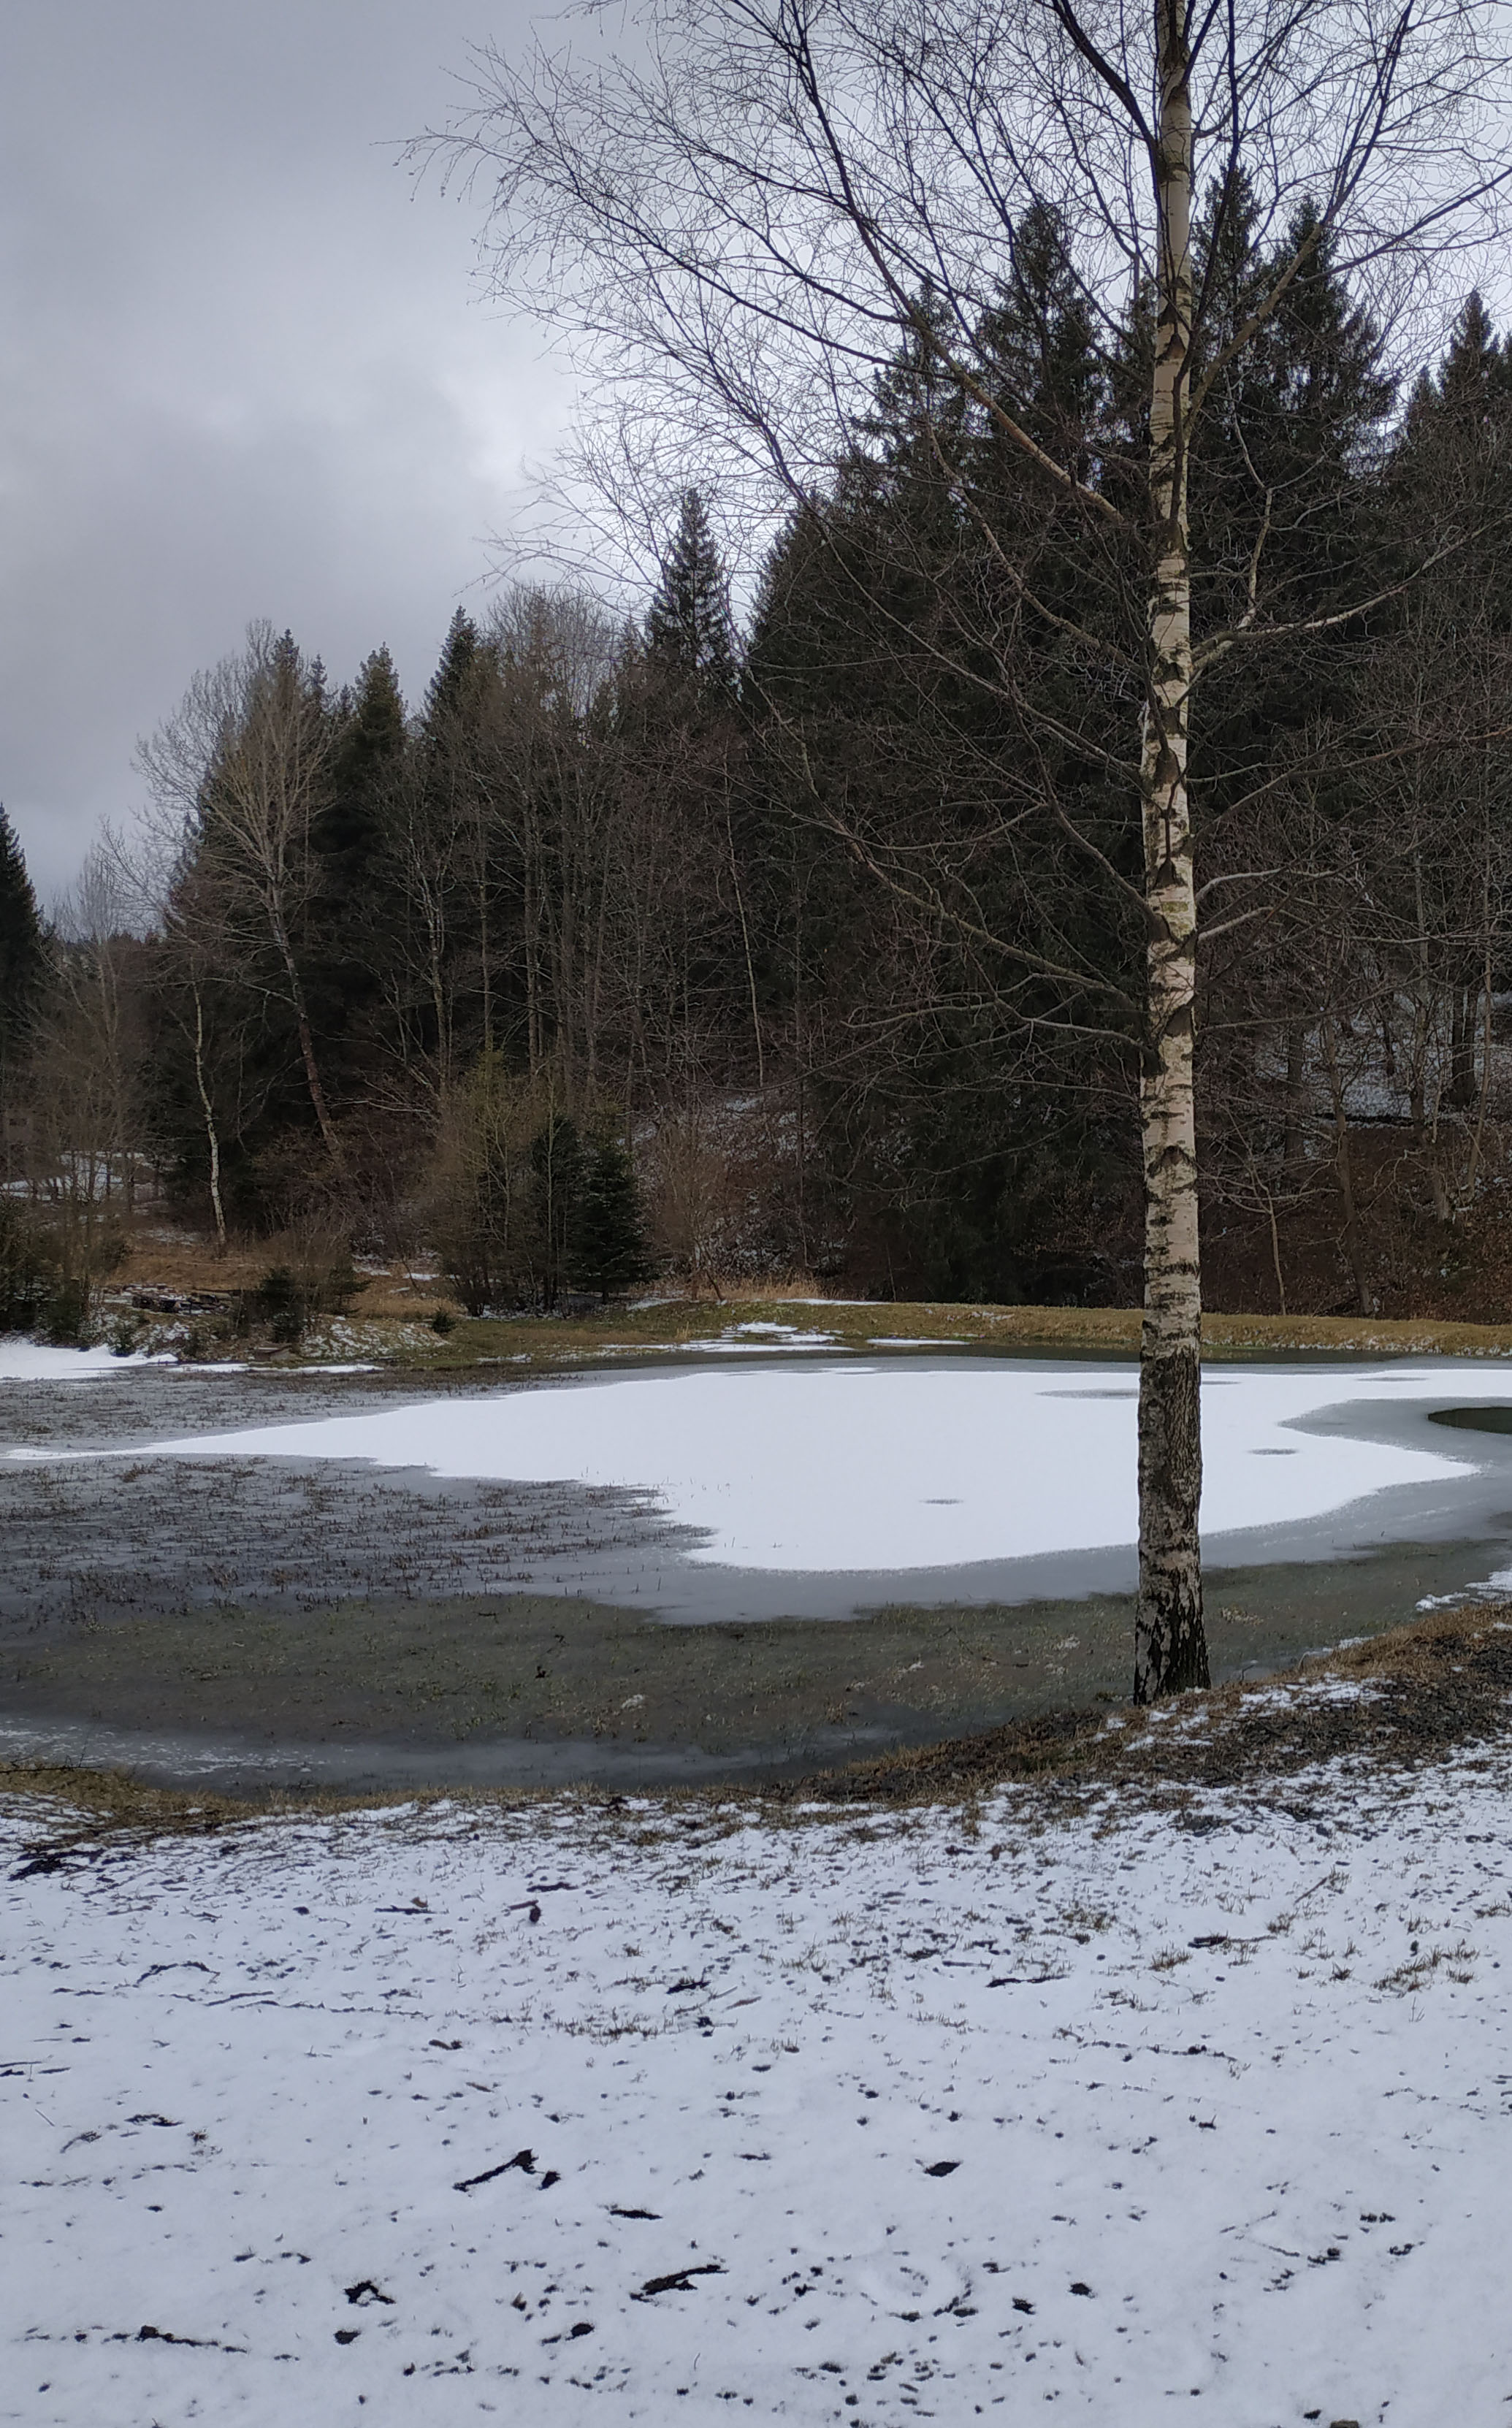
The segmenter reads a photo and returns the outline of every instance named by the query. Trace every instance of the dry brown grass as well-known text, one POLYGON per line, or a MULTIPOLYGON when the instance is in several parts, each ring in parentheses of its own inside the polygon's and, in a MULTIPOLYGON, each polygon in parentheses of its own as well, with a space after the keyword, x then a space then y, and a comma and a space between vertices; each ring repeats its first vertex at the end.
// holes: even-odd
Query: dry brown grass
MULTIPOLYGON (((415 1278, 401 1260, 385 1269, 368 1273, 352 1313, 365 1322, 423 1324, 444 1309, 456 1323, 440 1357, 450 1368, 509 1353, 546 1364, 608 1349, 667 1348, 715 1336, 729 1326, 765 1319, 833 1333, 840 1345, 860 1349, 878 1337, 1010 1347, 1138 1352, 1141 1324, 1139 1309, 880 1302, 829 1298, 806 1272, 763 1281, 758 1289, 736 1278, 683 1291, 670 1286, 654 1304, 633 1309, 613 1306, 584 1320, 467 1320, 442 1280, 415 1278)), ((1373 1354, 1512 1355, 1512 1325, 1434 1321, 1240 1314, 1205 1317, 1204 1343, 1212 1356, 1296 1350, 1373 1354)), ((310 1254, 308 1243, 292 1237, 233 1242, 222 1256, 204 1238, 141 1223, 113 1286, 121 1292, 147 1287, 186 1295, 247 1290, 274 1264, 301 1267, 310 1254)), ((431 1362, 432 1353, 395 1342, 396 1356, 431 1362)))
MULTIPOLYGON (((125 1296, 138 1289, 159 1290, 180 1296, 220 1296, 254 1289, 271 1268, 284 1265, 297 1271, 308 1265, 322 1268, 340 1261, 339 1248, 325 1255, 300 1237, 276 1235, 252 1241, 233 1239, 222 1255, 202 1238, 144 1225, 131 1237, 126 1258, 111 1278, 111 1295, 125 1296)), ((442 1280, 415 1278, 402 1261, 376 1271, 359 1271, 360 1289, 352 1310, 366 1321, 427 1321, 441 1309, 459 1317, 462 1311, 442 1280)))
MULTIPOLYGON (((151 1786, 123 1771, 93 1770, 67 1765, 0 1763, 0 1802, 36 1804, 40 1816, 49 1809, 90 1835, 125 1830, 144 1834, 203 1834, 266 1812, 284 1810, 309 1812, 338 1809, 336 1803, 313 1795, 299 1798, 281 1796, 255 1800, 151 1786)), ((341 1809, 357 1801, 348 1798, 341 1809)))
MULTIPOLYGON (((1139 1310, 820 1301, 799 1305, 795 1296, 714 1301, 706 1298, 669 1300, 634 1311, 612 1308, 583 1321, 460 1321, 444 1351, 447 1365, 467 1365, 487 1356, 524 1354, 540 1363, 611 1349, 669 1349, 750 1321, 774 1321, 834 1336, 837 1346, 862 1350, 877 1339, 932 1341, 1024 1351, 1082 1349, 1134 1355, 1140 1344, 1139 1310)), ((1379 1355, 1409 1354, 1512 1355, 1512 1326, 1258 1316, 1215 1316, 1204 1320, 1204 1346, 1213 1358, 1301 1350, 1379 1355)))
POLYGON ((96 1771, 65 1765, 0 1764, 0 1808, 21 1813, 37 1833, 21 1849, 21 1867, 26 1872, 54 1869, 76 1847, 114 1843, 145 1844, 163 1837, 201 1837, 275 1818, 306 1818, 463 1800, 512 1808, 540 1801, 548 1790, 490 1790, 470 1797, 444 1788, 354 1794, 324 1789, 273 1790, 255 1798, 152 1786, 121 1771, 96 1771))
POLYGON ((230 1244, 224 1255, 218 1255, 212 1245, 201 1239, 143 1228, 131 1237, 126 1258, 112 1278, 115 1289, 154 1288, 184 1295, 222 1293, 254 1287, 274 1258, 269 1243, 230 1244))
POLYGON ((1237 1682, 1153 1707, 1063 1711, 928 1747, 910 1748, 768 1791, 778 1796, 830 1803, 909 1803, 978 1796, 999 1781, 1048 1778, 1082 1796, 1114 1786, 1163 1791, 1183 1801, 1204 1789, 1278 1783, 1320 1763, 1348 1756, 1405 1773, 1471 1746, 1505 1739, 1512 1728, 1512 1602, 1443 1611, 1359 1643, 1305 1660, 1260 1685, 1237 1682), (1340 1696, 1339 1685, 1367 1691, 1340 1696))
POLYGON ((1408 1319, 1389 1320, 1350 1317, 1282 1317, 1271 1315, 1205 1316, 1203 1327, 1204 1346, 1211 1351, 1257 1349, 1275 1352, 1297 1349, 1380 1354, 1512 1355, 1512 1325, 1408 1319))
POLYGON ((442 1282, 411 1280, 401 1268, 392 1268, 386 1274, 368 1276, 360 1295, 355 1301, 351 1313, 365 1321, 427 1321, 441 1310, 459 1320, 463 1311, 442 1282))

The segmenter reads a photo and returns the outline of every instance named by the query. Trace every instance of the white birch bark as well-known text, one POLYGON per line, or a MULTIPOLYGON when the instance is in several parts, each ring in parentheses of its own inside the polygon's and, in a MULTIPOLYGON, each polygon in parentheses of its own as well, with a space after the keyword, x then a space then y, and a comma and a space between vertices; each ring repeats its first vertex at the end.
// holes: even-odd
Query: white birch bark
POLYGON ((218 1250, 223 1254, 228 1243, 221 1186, 221 1154, 218 1128, 205 1072, 205 1039, 202 991, 196 977, 192 982, 195 1021, 193 1046, 193 1060, 196 1083, 206 1136, 208 1154, 208 1181, 214 1219, 218 1250))
POLYGON ((1139 1584, 1135 1633, 1134 1699, 1208 1684, 1198 1527, 1202 1470, 1200 1412, 1201 1303, 1193 1075, 1196 918, 1188 776, 1188 737, 1192 665, 1187 465, 1192 304, 1191 230, 1192 153, 1187 23, 1181 0, 1158 0, 1160 110, 1158 127, 1159 306, 1150 406, 1150 498, 1153 570, 1149 612, 1150 671, 1141 764, 1145 893, 1148 910, 1146 1031, 1141 1093, 1145 1206, 1145 1284, 1139 1411, 1139 1584))

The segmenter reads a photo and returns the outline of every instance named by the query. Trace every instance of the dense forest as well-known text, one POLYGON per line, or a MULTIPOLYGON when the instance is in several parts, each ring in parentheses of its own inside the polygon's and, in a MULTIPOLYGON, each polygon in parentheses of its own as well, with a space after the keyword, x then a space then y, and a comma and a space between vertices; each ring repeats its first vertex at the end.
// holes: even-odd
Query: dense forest
MULTIPOLYGON (((682 492, 651 596, 629 620, 579 583, 518 585, 452 623, 422 702, 407 708, 382 646, 339 687, 290 634, 257 626, 142 750, 147 809, 99 843, 71 897, 43 918, 0 812, 0 1045, 7 1311, 84 1304, 148 1195, 208 1239, 295 1237, 341 1254, 436 1255, 466 1308, 505 1310, 677 1276, 712 1285, 797 1272, 864 1294, 1132 1304, 1140 1289, 1138 798, 1124 763, 1143 672, 1119 637, 1143 615, 1114 544, 911 344, 838 445, 829 491, 788 514, 741 626, 718 543, 719 498, 682 492)), ((1442 358, 1404 393, 1385 372, 1380 338, 1320 248, 1199 426, 1196 631, 1240 628, 1263 552, 1273 632, 1208 664, 1193 779, 1205 929, 1197 1033, 1208 1300, 1259 1309, 1512 1315, 1512 1244, 1504 1216, 1512 1095, 1504 1046, 1512 832, 1512 354, 1472 297, 1442 358)), ((1092 491, 1127 482, 1146 330, 1133 315, 1123 365, 1093 345, 1048 221, 1029 229, 977 349, 1092 491)), ((1211 328, 1238 327, 1267 262, 1229 210, 1211 328)))

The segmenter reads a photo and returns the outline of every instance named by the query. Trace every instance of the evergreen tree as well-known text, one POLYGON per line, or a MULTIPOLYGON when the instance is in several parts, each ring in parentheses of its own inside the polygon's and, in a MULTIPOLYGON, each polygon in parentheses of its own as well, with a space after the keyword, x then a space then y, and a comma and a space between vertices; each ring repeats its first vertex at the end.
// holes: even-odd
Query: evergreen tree
POLYGON ((42 930, 21 845, 6 811, 0 805, 0 1080, 18 1054, 30 1029, 45 969, 42 930))
POLYGON ((356 1082, 357 1028, 377 996, 386 919, 383 901, 390 807, 408 745, 404 708, 388 648, 381 647, 363 663, 354 690, 342 695, 335 712, 337 730, 328 767, 324 798, 311 828, 316 866, 309 924, 316 953, 308 982, 313 1019, 334 1048, 331 1082, 338 1096, 349 1096, 356 1082))
POLYGON ((591 1142, 583 1156, 569 1231, 569 1260, 573 1279, 586 1288, 606 1294, 645 1282, 651 1273, 639 1190, 631 1157, 619 1139, 610 1136, 591 1142))
POLYGON ((1504 487, 1512 466, 1512 346, 1498 340, 1481 294, 1472 290, 1461 311, 1445 355, 1436 373, 1424 369, 1410 398, 1392 469, 1392 521, 1405 533, 1426 514, 1433 534, 1487 533, 1454 553, 1436 580, 1460 585, 1464 597, 1459 612, 1504 620, 1506 608, 1486 591, 1494 562, 1500 581, 1504 553, 1499 546, 1504 487))
MULTIPOLYGON (((1214 629, 1246 632, 1206 674, 1202 732, 1192 763, 1205 801, 1203 856, 1207 875, 1276 860, 1247 821, 1231 841, 1224 823, 1227 808, 1276 774, 1288 753, 1317 752, 1323 730, 1339 731, 1351 717, 1360 652, 1371 638, 1364 623, 1327 624, 1308 640, 1307 680, 1298 681, 1294 627, 1389 587, 1390 549, 1381 484, 1385 428, 1395 388, 1382 368, 1380 330, 1354 302, 1326 244, 1315 243, 1316 213, 1305 204, 1278 246, 1261 242, 1253 197, 1238 178, 1208 198, 1197 246, 1208 309, 1204 340, 1209 356, 1234 342, 1274 281, 1279 262, 1307 247, 1307 265, 1259 337, 1242 346, 1210 399, 1192 449, 1193 624, 1199 642, 1214 629), (1268 627, 1291 632, 1283 644, 1267 641, 1268 627)), ((1338 783, 1319 771, 1313 782, 1319 807, 1342 814, 1338 783)), ((1208 1000, 1209 1030, 1220 1008, 1208 1000)))
POLYGON ((728 579, 700 494, 692 486, 682 493, 678 528, 662 564, 646 621, 647 648, 649 661, 705 692, 728 696, 734 692, 739 648, 730 604, 728 579))
MULTIPOLYGON (((1284 625, 1371 592, 1380 532, 1374 507, 1385 423, 1393 401, 1394 385, 1382 369, 1380 331, 1352 299, 1327 243, 1318 242, 1316 209, 1305 203, 1276 248, 1259 241, 1255 204, 1242 180, 1233 179, 1211 198, 1198 238, 1208 306, 1204 345, 1209 357, 1234 342, 1287 259, 1304 251, 1308 267, 1292 281, 1282 305, 1226 369, 1200 424, 1193 455, 1194 537, 1203 576, 1198 613, 1208 627, 1232 625, 1247 614, 1252 581, 1263 604, 1257 626, 1284 625)), ((1289 674, 1263 714, 1284 712, 1288 687, 1294 702, 1298 686, 1289 674)), ((1316 680, 1322 671, 1315 652, 1309 672, 1316 680)))
POLYGON ((333 881, 348 895, 370 877, 385 830, 384 796, 407 742, 404 707, 391 656, 383 646, 363 662, 353 692, 343 697, 341 730, 332 758, 326 805, 319 821, 317 842, 333 881))
POLYGON ((460 608, 452 616, 436 675, 427 689, 418 734, 407 845, 412 876, 424 866, 428 929, 419 952, 427 966, 426 1001, 419 1014, 426 1047, 442 1070, 452 1069, 475 1050, 490 1051, 497 1040, 498 810, 492 778, 500 694, 499 650, 460 608))
POLYGON ((437 669, 426 690, 422 721, 426 739, 436 746, 444 739, 450 721, 466 707, 469 685, 479 660, 483 646, 476 625, 465 610, 458 608, 451 620, 437 669))
POLYGON ((993 392, 1038 443, 1075 469, 1080 479, 1093 478, 1098 468, 1097 433, 1106 414, 1109 387, 1108 368, 1102 360, 1083 287, 1072 266, 1063 222, 1047 205, 1027 210, 1013 232, 1011 270, 996 307, 982 316, 977 340, 991 369, 993 392))
POLYGON ((54 1246, 29 1217, 28 1210, 11 1199, 0 1198, 0 1333, 30 1329, 41 1321, 59 1288, 61 1274, 54 1246))
POLYGON ((1488 438, 1502 421, 1507 390, 1507 350, 1498 340, 1482 295, 1473 289, 1460 313, 1448 352, 1437 378, 1428 384, 1438 405, 1468 434, 1488 438))
MULTIPOLYGON (((1043 1249, 1114 1226, 1130 1180, 1123 1066, 1104 1007, 1079 1028, 1071 989, 985 961, 947 913, 1100 978, 1126 966, 1139 941, 1086 861, 1067 852, 1055 822, 1063 808, 1116 864, 1138 852, 1133 803, 1108 785, 1106 751, 1118 746, 1111 701, 1070 625, 1107 626, 1119 614, 1118 567, 975 402, 968 411, 918 332, 882 379, 824 514, 794 517, 765 573, 751 645, 748 688, 755 716, 767 699, 779 714, 757 745, 778 797, 758 860, 778 862, 785 792, 792 879, 779 915, 793 940, 790 956, 768 953, 795 1025, 801 1022, 836 1218, 881 1243, 897 1287, 1013 1298, 1078 1287, 1045 1269, 1043 1249), (848 852, 815 832, 831 816, 914 898, 938 886, 944 919, 917 915, 882 894, 848 852)), ((979 335, 990 385, 1014 418, 1095 468, 1103 449, 1107 382, 1049 214, 1023 232, 1013 269, 979 335)))
MULTIPOLYGON (((0 806, 0 1176, 8 1178, 16 1140, 19 1086, 46 976, 46 955, 41 926, 20 843, 4 808, 0 806)), ((6 1235, 0 1230, 0 1329, 23 1319, 17 1313, 19 1282, 12 1288, 6 1281, 6 1235), (5 1313, 8 1293, 12 1312, 5 1313)), ((25 1255, 12 1239, 11 1246, 25 1263, 25 1255)))
POLYGON ((158 1136, 186 1178, 204 1163, 207 1089, 221 1133, 220 1186, 236 1216, 287 1221, 296 1173, 316 1188, 343 1184, 348 1173, 325 1075, 332 1037, 323 1001, 325 951, 320 916, 323 874, 317 847, 337 728, 321 668, 304 659, 290 635, 254 625, 243 650, 193 681, 179 711, 143 751, 143 764, 162 805, 182 819, 182 849, 165 907, 164 1017, 156 1031, 175 1070, 151 1090, 158 1136))
POLYGON ((1407 1099, 1436 1221, 1454 1219, 1442 1171, 1454 1151, 1432 1107, 1470 1116, 1488 1067, 1481 1049, 1494 984, 1504 984, 1505 906, 1512 892, 1512 757, 1503 734, 1512 655, 1512 554, 1506 544, 1507 490, 1512 466, 1512 352, 1496 335, 1481 295, 1472 291, 1462 309, 1443 362, 1413 390, 1387 487, 1396 563, 1410 575, 1427 552, 1443 550, 1378 622, 1371 663, 1361 672, 1373 746, 1417 739, 1410 781, 1362 801, 1364 845, 1378 898, 1396 932, 1393 975, 1406 1043, 1407 1099), (1432 1065, 1448 1040, 1447 1083, 1436 1089, 1432 1065))

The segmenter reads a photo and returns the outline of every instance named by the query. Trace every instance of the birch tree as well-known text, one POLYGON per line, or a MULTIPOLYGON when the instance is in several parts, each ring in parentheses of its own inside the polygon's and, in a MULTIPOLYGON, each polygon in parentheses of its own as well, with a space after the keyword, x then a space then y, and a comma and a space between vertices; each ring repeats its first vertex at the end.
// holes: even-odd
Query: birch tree
MULTIPOLYGON (((1139 1420, 1140 1571, 1133 1685, 1137 1698, 1208 1682, 1199 1551, 1201 1299, 1192 1055, 1200 910, 1190 764, 1203 673, 1239 648, 1305 648, 1319 619, 1297 615, 1268 586, 1269 500, 1238 588, 1192 557, 1193 440, 1227 378, 1323 253, 1397 327, 1425 266, 1492 233, 1508 165, 1497 10, 1482 0, 644 0, 619 48, 478 54, 476 107, 428 146, 490 184, 485 240, 499 291, 572 335, 589 402, 582 462, 636 467, 640 493, 661 471, 670 497, 697 477, 737 529, 797 500, 823 531, 830 468, 874 383, 910 340, 970 424, 1016 454, 1045 505, 1076 520, 1126 626, 1113 643, 1036 582, 1035 559, 979 533, 1010 599, 1085 650, 1090 681, 1133 664, 1137 677, 1126 747, 1103 752, 1107 785, 1137 824, 1142 876, 1132 877, 1044 786, 1043 809, 1087 869, 1129 902, 1144 943, 1139 1006, 1145 1276, 1139 1420), (1027 227, 1053 218, 1111 379, 1142 386, 1121 451, 1090 461, 1036 425, 982 337, 1027 227), (1241 197, 1273 266, 1246 316, 1220 332, 1192 245, 1194 198, 1210 194, 1213 258, 1241 197)), ((956 680, 1019 705, 1010 618, 976 624, 958 599, 934 646, 956 680)), ((997 952, 1053 980, 1053 956, 997 937, 997 952)), ((957 461, 942 449, 940 471, 964 523, 974 510, 957 461)), ((1208 904, 1219 927, 1246 910, 1231 885, 1208 904)))
POLYGON ((200 938, 244 983, 281 1002, 291 1018, 311 1109, 332 1167, 340 1174, 346 1162, 329 1102, 301 960, 302 925, 317 881, 310 830, 323 801, 335 734, 317 671, 304 664, 290 638, 260 623, 250 628, 244 651, 195 678, 180 709, 141 749, 140 760, 160 811, 181 821, 183 872, 193 875, 196 912, 214 931, 200 938))

